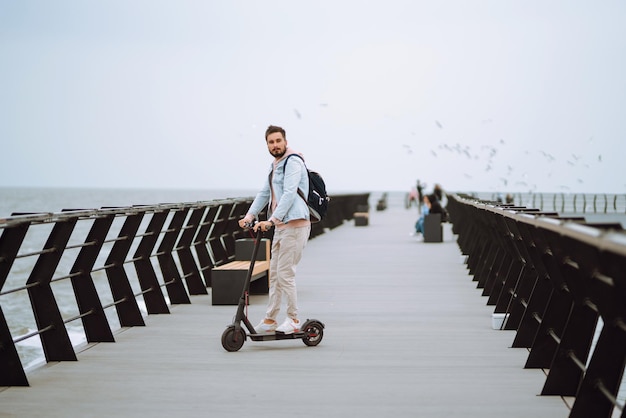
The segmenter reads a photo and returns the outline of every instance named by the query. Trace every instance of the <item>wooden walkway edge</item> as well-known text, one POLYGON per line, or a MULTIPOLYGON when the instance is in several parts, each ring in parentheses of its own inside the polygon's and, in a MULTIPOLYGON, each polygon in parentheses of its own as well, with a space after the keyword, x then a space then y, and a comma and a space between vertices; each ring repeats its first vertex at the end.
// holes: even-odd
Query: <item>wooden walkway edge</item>
MULTIPOLYGON (((239 352, 227 353, 220 344, 220 336, 235 314, 235 306, 211 306, 211 295, 191 296, 192 304, 172 306, 171 314, 147 316, 145 325, 117 333, 115 343, 98 343, 79 353, 79 361, 49 364, 28 374, 31 387, 0 388, 0 417, 108 417, 112 416, 249 417, 486 417, 568 417, 570 398, 539 396, 545 379, 544 370, 523 370, 528 350, 510 347, 515 333, 491 329, 492 308, 485 305, 486 301, 468 273, 449 224, 445 225, 443 243, 424 243, 409 235, 417 215, 416 210, 393 206, 382 212, 371 211, 368 226, 356 227, 352 221, 309 241, 298 271, 300 319, 317 318, 326 324, 324 339, 318 347, 307 347, 300 341, 247 342, 239 352)), ((263 316, 267 296, 252 296, 248 314, 254 324, 263 316)))

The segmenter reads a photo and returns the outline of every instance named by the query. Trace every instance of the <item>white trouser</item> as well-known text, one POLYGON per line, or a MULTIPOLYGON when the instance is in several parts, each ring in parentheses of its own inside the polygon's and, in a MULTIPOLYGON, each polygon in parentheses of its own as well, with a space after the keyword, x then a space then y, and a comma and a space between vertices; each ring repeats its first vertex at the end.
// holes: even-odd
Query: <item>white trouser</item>
POLYGON ((296 320, 298 314, 297 299, 297 293, 295 279, 297 265, 301 259, 303 250, 308 240, 310 233, 310 224, 304 227, 276 229, 273 237, 269 276, 269 301, 265 318, 275 320, 280 310, 283 294, 286 298, 287 302, 287 316, 296 320))

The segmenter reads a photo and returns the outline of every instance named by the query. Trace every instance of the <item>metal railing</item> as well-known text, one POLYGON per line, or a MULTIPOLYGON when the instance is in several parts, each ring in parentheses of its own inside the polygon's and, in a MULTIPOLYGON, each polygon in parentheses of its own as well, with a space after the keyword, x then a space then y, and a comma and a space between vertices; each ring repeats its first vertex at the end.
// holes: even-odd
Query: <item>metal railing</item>
MULTIPOLYGON (((509 195, 511 199, 509 203, 519 206, 526 206, 546 211, 555 211, 561 213, 578 213, 583 214, 587 213, 602 214, 616 213, 617 214, 626 214, 626 194, 612 194, 558 193, 513 193, 509 195)), ((485 201, 497 202, 506 203, 506 197, 499 193, 472 193, 472 197, 485 201)))
MULTIPOLYGON (((27 374, 22 359, 29 354, 29 347, 40 345, 44 361, 76 361, 76 345, 115 341, 115 331, 125 327, 144 326, 144 314, 169 314, 169 304, 190 304, 190 295, 206 294, 211 284, 211 269, 234 259, 235 241, 244 235, 238 224, 252 202, 251 197, 201 202, 62 211, 55 213, 14 214, 0 222, 0 386, 28 386, 27 374)), ((312 225, 311 239, 351 219, 357 207, 368 203, 369 193, 333 196, 326 220, 312 225)))
MULTIPOLYGON (((449 195, 447 205, 460 248, 467 257, 467 266, 488 304, 494 306, 494 313, 501 313, 506 319, 502 328, 517 331, 512 346, 530 348, 525 367, 549 369, 541 395, 574 396, 575 400, 569 417, 608 417, 615 410, 620 410, 625 417, 624 404, 617 399, 626 361, 626 233, 620 223, 612 222, 589 224, 584 217, 568 216, 535 208, 480 200, 466 195, 449 195), (593 342, 597 329, 601 329, 594 348, 593 342)), ((579 212, 575 202, 573 212, 579 212)))

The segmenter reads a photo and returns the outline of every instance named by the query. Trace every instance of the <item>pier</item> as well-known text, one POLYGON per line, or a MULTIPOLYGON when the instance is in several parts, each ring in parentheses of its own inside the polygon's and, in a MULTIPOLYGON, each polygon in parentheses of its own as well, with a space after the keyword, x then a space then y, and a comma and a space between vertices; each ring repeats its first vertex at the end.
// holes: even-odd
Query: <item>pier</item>
MULTIPOLYGON (((309 241, 297 273, 300 319, 317 318, 326 324, 323 342, 317 347, 307 347, 300 341, 246 342, 240 352, 225 352, 219 339, 235 313, 235 306, 212 306, 210 293, 189 295, 190 303, 169 305, 169 313, 147 315, 144 326, 124 327, 114 335, 115 342, 87 343, 77 351, 77 361, 52 361, 27 373, 29 386, 0 387, 0 416, 95 417, 123 416, 240 417, 344 417, 348 416, 371 417, 568 417, 574 397, 540 396, 548 372, 541 368, 525 369, 529 348, 513 348, 514 330, 493 330, 492 323, 494 308, 473 279, 450 223, 443 224, 443 243, 426 243, 410 235, 418 211, 392 203, 384 211, 370 211, 367 226, 358 226, 350 219, 309 241)), ((250 296, 249 316, 254 324, 264 315, 266 295, 250 296)))

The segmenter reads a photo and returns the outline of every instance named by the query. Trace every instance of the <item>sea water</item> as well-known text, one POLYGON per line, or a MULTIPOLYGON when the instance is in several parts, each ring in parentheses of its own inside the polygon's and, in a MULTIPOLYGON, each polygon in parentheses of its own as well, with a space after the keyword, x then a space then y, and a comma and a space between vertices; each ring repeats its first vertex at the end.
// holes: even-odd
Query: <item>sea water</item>
POLYGON ((96 188, 92 189, 82 188, 14 188, 0 187, 0 218, 5 218, 16 212, 58 212, 64 209, 95 209, 103 207, 108 207, 157 204, 162 203, 173 203, 207 201, 216 199, 246 197, 254 196, 256 192, 252 190, 207 190, 185 189, 112 189, 96 188))

